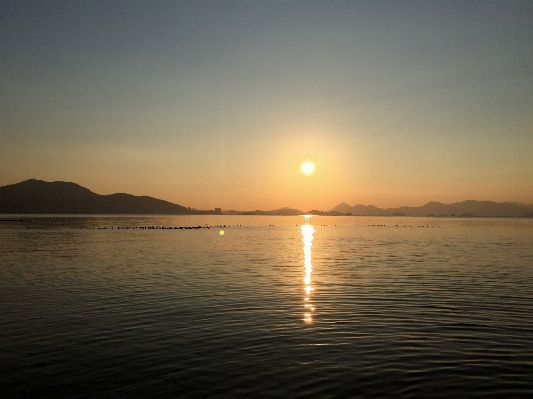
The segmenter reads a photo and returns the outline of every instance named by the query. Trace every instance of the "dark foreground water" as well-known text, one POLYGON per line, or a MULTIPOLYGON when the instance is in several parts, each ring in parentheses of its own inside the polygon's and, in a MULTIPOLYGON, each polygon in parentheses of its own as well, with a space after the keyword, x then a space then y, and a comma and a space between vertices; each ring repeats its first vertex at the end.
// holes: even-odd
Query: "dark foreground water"
POLYGON ((307 223, 303 217, 206 216, 164 217, 18 217, 0 217, 0 344, 0 396, 11 397, 208 397, 392 397, 396 398, 479 397, 533 397, 533 220, 328 217, 312 217, 307 223), (207 225, 219 227, 195 229, 176 228, 207 225))

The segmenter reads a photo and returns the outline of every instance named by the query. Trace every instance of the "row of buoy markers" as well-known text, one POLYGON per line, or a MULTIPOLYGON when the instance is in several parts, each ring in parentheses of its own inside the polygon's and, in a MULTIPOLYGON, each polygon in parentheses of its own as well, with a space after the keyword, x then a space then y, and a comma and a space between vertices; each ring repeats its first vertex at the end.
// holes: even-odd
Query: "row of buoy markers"
MULTIPOLYGON (((144 230, 189 230, 208 229, 223 228, 238 227, 242 227, 242 225, 217 225, 211 226, 205 225, 203 226, 171 226, 167 227, 163 226, 137 226, 133 227, 129 226, 120 226, 116 227, 117 230, 133 230, 137 229, 144 230)), ((439 226, 433 226, 426 225, 412 226, 406 225, 402 226, 396 225, 397 226, 377 225, 368 225, 368 227, 399 227, 410 228, 414 227, 423 228, 430 228, 441 227, 439 226)), ((116 229, 113 227, 92 227, 90 229, 105 230, 112 229, 116 229)), ((319 225, 322 227, 326 227, 329 225, 319 225)), ((274 225, 270 225, 267 227, 274 227, 274 225)), ((298 227, 299 225, 295 225, 298 227)))
MULTIPOLYGON (((133 230, 137 229, 144 230, 189 230, 196 229, 194 230, 203 229, 228 228, 233 227, 242 227, 242 225, 219 225, 211 226, 205 225, 203 226, 172 226, 168 227, 162 226, 133 226, 135 227, 127 226, 120 226, 116 227, 117 230, 133 230)), ((104 230, 111 229, 116 229, 113 227, 91 227, 90 229, 104 230)))
MULTIPOLYGON (((319 225, 322 227, 326 227, 329 225, 319 225)), ((294 225, 298 227, 302 225, 300 225, 296 224, 298 225, 294 225)), ((334 225, 335 227, 337 226, 335 225, 334 225)))
MULTIPOLYGON (((242 227, 242 225, 219 225, 211 226, 205 225, 203 226, 178 226, 176 227, 172 226, 168 227, 162 226, 133 226, 135 227, 127 226, 120 226, 116 227, 117 230, 121 229, 124 230, 132 230, 136 229, 149 230, 179 230, 202 229, 223 228, 238 227, 242 227)), ((106 230, 111 229, 116 229, 113 227, 92 227, 88 229, 106 230)), ((326 228, 329 225, 319 225, 326 228)), ((267 227, 276 227, 272 224, 267 227)), ((295 225, 298 227, 301 225, 295 225)))
MULTIPOLYGON (((238 227, 242 227, 242 225, 221 225, 211 226, 205 225, 203 226, 180 226, 176 227, 170 226, 172 227, 158 226, 137 226, 133 227, 127 226, 120 226, 116 227, 116 229, 121 229, 126 230, 135 229, 152 230, 159 229, 163 230, 167 230, 180 229, 178 230, 187 229, 202 229, 221 228, 238 227)), ((115 229, 114 227, 93 227, 89 229, 101 229, 99 230, 115 229)), ((273 224, 267 227, 276 227, 273 224)))
POLYGON ((423 227, 427 228, 432 227, 432 228, 437 227, 441 227, 439 226, 433 226, 425 225, 427 226, 422 225, 416 226, 405 226, 407 225, 402 226, 396 225, 396 226, 378 225, 367 225, 370 227, 405 227, 403 228, 411 227, 409 228, 416 227, 423 227))

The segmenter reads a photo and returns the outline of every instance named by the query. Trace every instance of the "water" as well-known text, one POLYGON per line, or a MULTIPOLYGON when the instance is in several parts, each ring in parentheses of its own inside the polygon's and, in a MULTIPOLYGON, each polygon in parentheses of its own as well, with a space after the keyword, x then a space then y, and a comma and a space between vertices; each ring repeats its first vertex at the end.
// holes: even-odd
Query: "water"
POLYGON ((277 217, 255 216, 100 217, 3 217, 0 226, 0 385, 3 397, 129 397, 134 396, 199 398, 220 397, 530 397, 533 393, 533 220, 330 217, 277 217), (140 229, 147 226, 162 227, 206 226, 210 229, 140 229))

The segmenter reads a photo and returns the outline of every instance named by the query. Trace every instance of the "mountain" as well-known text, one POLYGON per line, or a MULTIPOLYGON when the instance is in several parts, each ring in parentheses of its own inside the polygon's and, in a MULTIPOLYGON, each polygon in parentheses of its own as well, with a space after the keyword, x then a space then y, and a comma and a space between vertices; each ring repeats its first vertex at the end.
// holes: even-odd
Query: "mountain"
POLYGON ((284 207, 279 209, 271 211, 266 211, 269 213, 267 214, 276 215, 282 215, 289 216, 302 215, 303 213, 302 211, 288 207, 284 207))
POLYGON ((469 200, 451 204, 445 204, 437 202, 431 202, 419 207, 409 207, 405 206, 396 208, 378 208, 374 206, 355 205, 348 208, 346 203, 342 203, 331 209, 330 212, 337 211, 344 213, 352 213, 353 215, 372 216, 463 216, 496 217, 524 217, 532 213, 532 208, 524 204, 516 203, 498 203, 491 201, 482 201, 469 200))
POLYGON ((19 183, 0 187, 0 213, 23 214, 159 214, 187 214, 194 213, 185 207, 165 201, 146 196, 137 196, 121 193, 106 195, 99 195, 77 184, 69 182, 47 182, 39 180, 31 179, 19 183))
POLYGON ((346 213, 354 213, 351 211, 353 211, 351 206, 345 202, 341 203, 334 208, 329 211, 337 212, 346 213))
POLYGON ((518 202, 512 202, 510 203, 518 206, 531 208, 533 211, 533 204, 525 204, 518 202))
MULTIPOLYGON (((9 214, 214 214, 215 211, 201 211, 187 208, 183 206, 146 196, 137 196, 121 193, 106 195, 99 195, 77 184, 69 182, 47 182, 39 180, 31 179, 19 183, 0 187, 0 213, 9 214)), ((370 205, 356 205, 352 206, 343 202, 327 212, 315 210, 307 212, 311 214, 330 215, 340 215, 350 213, 354 215, 373 216, 460 216, 469 217, 473 216, 502 217, 533 217, 533 206, 520 203, 498 203, 491 201, 479 201, 470 200, 451 204, 444 204, 437 202, 431 202, 419 207, 380 208, 370 205)), ((299 209, 285 208, 269 211, 263 211, 259 210, 250 212, 224 211, 225 214, 272 215, 303 215, 299 209)))

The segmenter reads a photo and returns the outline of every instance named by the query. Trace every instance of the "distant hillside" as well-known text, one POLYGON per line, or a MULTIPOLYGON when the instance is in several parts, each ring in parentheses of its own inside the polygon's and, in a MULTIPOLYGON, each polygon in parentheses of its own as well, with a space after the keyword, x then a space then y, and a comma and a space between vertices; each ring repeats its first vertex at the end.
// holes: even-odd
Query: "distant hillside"
POLYGON ((353 211, 352 206, 351 206, 345 202, 341 203, 329 211, 334 211, 344 213, 353 213, 353 211))
POLYGON ((303 213, 302 211, 288 207, 284 207, 279 209, 270 211, 266 211, 266 214, 273 215, 282 215, 287 216, 302 215, 303 213))
POLYGON ((0 213, 21 214, 146 214, 188 214, 193 213, 185 207, 165 201, 146 196, 136 196, 122 193, 107 195, 99 195, 77 184, 68 182, 47 182, 39 180, 31 179, 19 183, 0 187, 0 213))
POLYGON ((380 208, 371 205, 367 206, 363 205, 355 205, 351 207, 345 203, 341 203, 329 211, 331 212, 337 211, 344 213, 350 213, 354 215, 371 216, 458 216, 499 217, 525 217, 532 213, 533 208, 527 205, 518 203, 498 203, 491 201, 482 201, 469 200, 451 204, 444 204, 437 202, 430 202, 420 207, 416 207, 380 208))
MULTIPOLYGON (((7 214, 189 214, 215 214, 215 211, 205 211, 190 209, 183 206, 146 196, 137 196, 121 193, 106 195, 99 195, 77 184, 69 182, 47 182, 39 180, 31 179, 19 183, 0 187, 0 213, 7 214)), ((471 200, 450 204, 444 204, 437 202, 430 202, 423 206, 418 207, 380 208, 370 205, 357 205, 351 206, 344 202, 327 212, 316 210, 308 211, 309 214, 322 215, 340 215, 350 213, 354 215, 371 216, 457 216, 470 217, 475 216, 484 217, 533 217, 533 206, 517 203, 498 203, 490 201, 476 201, 471 200)), ((223 214, 257 215, 302 215, 303 211, 286 207, 277 210, 265 211, 258 210, 249 212, 235 211, 224 211, 223 214)))

